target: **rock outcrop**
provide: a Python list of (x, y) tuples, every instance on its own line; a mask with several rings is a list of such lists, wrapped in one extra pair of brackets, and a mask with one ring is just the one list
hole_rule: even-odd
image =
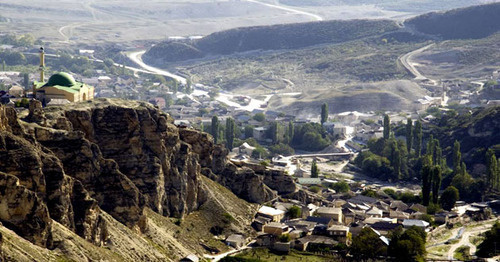
[(36, 244), (43, 246), (51, 246), (51, 222), (48, 210), (42, 199), (34, 192), (27, 189), (25, 186), (21, 185), (20, 181), (17, 177), (0, 172), (0, 219), (5, 226), (10, 228), (21, 236)]
[(171, 117), (147, 103), (105, 99), (97, 99), (92, 102), (77, 103), (61, 107), (41, 108), (34, 100), (30, 105), (30, 115), (23, 121), (19, 120), (14, 109), (0, 106), (0, 223), (36, 245), (52, 248), (62, 248), (63, 242), (52, 238), (53, 225), (62, 226), (97, 246), (109, 244), (109, 215), (136, 232), (148, 232), (145, 207), (163, 216), (182, 217), (200, 208), (209, 198), (206, 176), (228, 188), (238, 196), (248, 201), (260, 203), (268, 201), (283, 193), (290, 193), (296, 190), (292, 180), (282, 173), (273, 171), (256, 172), (248, 167), (241, 168), (227, 160), (228, 151), (222, 146), (214, 144), (210, 135), (189, 129), (176, 127)]

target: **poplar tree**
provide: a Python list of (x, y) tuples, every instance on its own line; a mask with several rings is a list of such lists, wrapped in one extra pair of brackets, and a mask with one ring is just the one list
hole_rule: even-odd
[(415, 124), (414, 133), (413, 131), (414, 138), (414, 142), (413, 142), (415, 150), (415, 153), (416, 157), (420, 157), (421, 156), (422, 144), (422, 125), (420, 121), (421, 120), (417, 120)]
[(226, 119), (226, 132), (225, 130), (226, 138), (226, 147), (230, 150), (232, 150), (233, 146), (234, 138), (234, 120), (230, 117)]
[(459, 169), (461, 162), (460, 141), (455, 140), (453, 148), (453, 169), (455, 174), (457, 174), (457, 170)]
[(314, 159), (311, 166), (311, 177), (313, 178), (317, 178), (319, 175), (319, 169), (318, 169), (316, 160)]
[(413, 135), (413, 131), (412, 129), (413, 123), (411, 118), (409, 118), (407, 119), (406, 130), (406, 140), (407, 150), (409, 154), (411, 153), (412, 145)]
[(214, 139), (214, 144), (216, 144), (218, 143), (219, 131), (219, 121), (217, 116), (215, 114), (212, 118), (211, 123), (211, 133)]
[(498, 163), (494, 150), (490, 148), (491, 149), (488, 149), (486, 153), (487, 175), (487, 183), (489, 188), (498, 189), (499, 187), (498, 183), (499, 177), (498, 179), (499, 173)]
[(288, 125), (288, 131), (287, 129), (289, 140), (289, 144), (292, 144), (292, 142), (294, 135), (294, 125), (292, 121), (290, 121)]
[(271, 127), (271, 131), (270, 129), (272, 142), (274, 144), (278, 144), (279, 142), (279, 124), (276, 122), (272, 122)]
[(439, 190), (441, 186), (442, 175), (441, 174), (441, 168), (439, 165), (435, 165), (432, 169), (432, 202), (436, 204), (438, 203), (439, 194)]
[[(430, 201), (430, 195), (431, 189), (432, 183), (431, 185), (432, 177), (432, 169), (430, 165), (429, 164), (425, 164), (422, 169), (422, 199), (423, 205), (428, 206)], [(424, 162), (430, 162), (430, 160), (425, 161), (425, 159), (424, 158)], [(424, 157), (429, 159), (429, 156)]]
[(328, 113), (329, 115), (328, 108), (328, 104), (326, 103), (324, 103), (321, 108), (321, 124), (323, 124), (328, 121)]
[(385, 140), (389, 139), (391, 131), (390, 128), (390, 119), (388, 115), (386, 114), (384, 115), (383, 126), (383, 136), (384, 140)]

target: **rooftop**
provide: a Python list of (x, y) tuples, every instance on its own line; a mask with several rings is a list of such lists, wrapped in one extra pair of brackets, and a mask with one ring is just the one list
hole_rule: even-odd
[(274, 216), (283, 215), (284, 213), (284, 211), (280, 210), (270, 207), (266, 206), (262, 206), (259, 210), (258, 213), (260, 213), (266, 215)]

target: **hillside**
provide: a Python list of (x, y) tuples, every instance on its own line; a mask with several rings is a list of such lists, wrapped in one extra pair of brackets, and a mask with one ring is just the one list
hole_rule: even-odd
[(147, 103), (106, 99), (97, 99), (92, 101), (42, 109), (40, 101), (31, 101), (29, 114), (18, 116), (14, 108), (0, 107), (0, 261), (67, 261), (176, 261), (192, 252), (201, 255), (207, 251), (200, 243), (212, 248), (226, 250), (224, 243), (214, 239), (214, 234), (225, 236), (237, 231), (249, 236), (249, 226), (257, 206), (248, 202), (261, 203), (276, 197), (276, 193), (288, 193), (296, 191), (295, 184), (283, 173), (258, 170), (259, 174), (250, 169), (237, 167), (227, 160), (227, 150), (222, 146), (214, 144), (211, 136), (191, 129), (175, 127), (171, 117)]
[(476, 39), (486, 37), (500, 31), (500, 24), (498, 19), (498, 15), (500, 12), (500, 3), (494, 3), (492, 4), (475, 6), (466, 8), (452, 10), (442, 13), (428, 13), (406, 21), (405, 23), (413, 27), (420, 32), (441, 37), (443, 39)]
[(481, 108), (474, 110), (471, 114), (467, 112), (470, 109), (465, 109), (458, 115), (453, 112), (443, 115), (438, 122), (432, 122), (429, 128), (429, 133), (439, 138), (444, 149), (443, 153), (447, 154), (451, 157), (451, 151), (455, 140), (459, 141), (461, 145), (462, 156), (471, 169), (473, 168), (472, 164), (485, 163), (484, 157), (487, 148), (491, 147), (495, 148), (497, 155), (500, 154), (500, 105), (487, 108)]
[(193, 42), (187, 43), (181, 43), (169, 41), (160, 43), (156, 45), (146, 52), (142, 59), (149, 63), (159, 65), (170, 62), (175, 62), (199, 58), (210, 55), (222, 55), (259, 50), (270, 50), (293, 49), (301, 48), (321, 44), (326, 44), (339, 43), (380, 34), (396, 30), (398, 27), (394, 21), (386, 20), (351, 20), (349, 21), (327, 21), (306, 23), (284, 24), (269, 26), (262, 26), (238, 28), (214, 33)]

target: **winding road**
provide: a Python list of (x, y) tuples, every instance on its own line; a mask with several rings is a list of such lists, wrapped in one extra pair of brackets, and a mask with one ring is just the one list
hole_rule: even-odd
[(180, 76), (161, 69), (150, 66), (144, 63), (142, 59), (142, 55), (146, 52), (146, 50), (142, 50), (140, 51), (132, 52), (127, 54), (128, 58), (145, 70), (155, 74), (166, 76), (174, 79), (179, 82), (183, 84), (186, 84), (186, 78)]
[(414, 76), (416, 80), (424, 80), (428, 79), (432, 82), (436, 83), (435, 81), (424, 76), (415, 68), (415, 64), (411, 60), (413, 56), (419, 54), (435, 45), (435, 43), (433, 43), (418, 49), (410, 52), (400, 57), (399, 59), (403, 66)]

